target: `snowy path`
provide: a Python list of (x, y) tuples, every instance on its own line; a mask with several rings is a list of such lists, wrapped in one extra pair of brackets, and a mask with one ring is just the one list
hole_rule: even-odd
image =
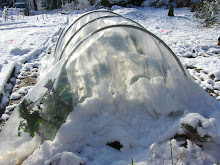
[[(0, 22), (0, 54), (0, 93), (4, 93), (4, 88), (9, 78), (11, 73), (15, 66), (21, 65), (29, 60), (33, 59), (37, 59), (45, 54), (47, 49), (54, 45), (58, 37), (60, 32), (67, 22), (66, 21), (66, 16), (62, 17), (58, 15), (35, 15), (37, 16), (23, 17), (13, 20), (9, 19), (7, 23)], [(16, 16), (13, 17), (16, 18)]]
[[(46, 46), (46, 43), (51, 39), (54, 34), (54, 33), (58, 32), (57, 36), (60, 32), (59, 25), (63, 25), (64, 20), (61, 22), (57, 24), (53, 25), (54, 22), (50, 20), (50, 18), (42, 20), (40, 20), (35, 16), (31, 18), (28, 17), (27, 20), (18, 24), (13, 24), (15, 23), (9, 24), (9, 23), (5, 25), (0, 26), (0, 35), (2, 36), (0, 39), (0, 44), (5, 46), (0, 48), (0, 55), (1, 61), (8, 60), (13, 61), (14, 59), (19, 60), (23, 60), (24, 56), (25, 55), (38, 48), (42, 46)], [(60, 21), (62, 20), (58, 20), (56, 21)]]

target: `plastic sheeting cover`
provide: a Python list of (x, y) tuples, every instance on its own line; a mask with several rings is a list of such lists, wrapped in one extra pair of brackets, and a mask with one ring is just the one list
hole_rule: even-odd
[(186, 72), (179, 62), (178, 60), (162, 42), (152, 36), (149, 36), (146, 31), (134, 26), (128, 25), (112, 25), (95, 32), (90, 36), (83, 40), (68, 56), (65, 63), (65, 68), (69, 83), (74, 94), (78, 96), (79, 100), (91, 96), (91, 91), (94, 86), (99, 84), (103, 79), (111, 79), (112, 91), (120, 91), (123, 95), (126, 91), (127, 86), (130, 85), (142, 77), (146, 77), (150, 80), (154, 77), (163, 77), (165, 82), (169, 70), (174, 69), (178, 70), (181, 73), (186, 74)]
[[(82, 103), (87, 98), (92, 96), (92, 91), (95, 86), (100, 84), (103, 80), (108, 80), (110, 88), (112, 94), (118, 93), (123, 97), (128, 97), (127, 88), (141, 78), (145, 78), (149, 80), (157, 77), (163, 80), (164, 84), (168, 86), (167, 82), (169, 78), (168, 74), (174, 70), (185, 79), (189, 78), (188, 73), (174, 54), (164, 42), (146, 30), (139, 24), (117, 15), (118, 14), (103, 15), (101, 11), (83, 15), (83, 22), (80, 18), (62, 32), (58, 41), (55, 53), (60, 54), (55, 56), (57, 62), (50, 72), (47, 73), (29, 93), (18, 107), (19, 114), (22, 119), (15, 122), (19, 128), (19, 121), (21, 127), (20, 132), (23, 129), (32, 136), (37, 133), (41, 138), (41, 142), (54, 138), (62, 123), (65, 122), (66, 118), (78, 103)], [(151, 115), (160, 115), (160, 111), (154, 111)], [(104, 12), (105, 14), (109, 14), (109, 12)], [(95, 14), (91, 17), (86, 17)], [(96, 15), (98, 12), (100, 15)], [(101, 16), (98, 20), (98, 16)]]
[[(127, 88), (141, 78), (146, 78), (150, 80), (155, 77), (162, 78), (165, 85), (168, 80), (168, 72), (172, 70), (178, 71), (181, 75), (187, 79), (187, 73), (177, 58), (165, 44), (160, 40), (151, 35), (143, 28), (131, 25), (110, 25), (93, 32), (84, 38), (75, 46), (68, 51), (64, 51), (67, 53), (54, 67), (35, 87), (25, 98), (26, 102), (24, 102), (26, 107), (32, 107), (29, 111), (40, 112), (39, 117), (42, 122), (42, 124), (38, 131), (43, 141), (47, 139), (53, 139), (60, 126), (65, 120), (68, 115), (78, 103), (82, 103), (87, 98), (92, 96), (92, 91), (95, 86), (100, 84), (104, 80), (109, 80), (112, 94), (117, 93), (125, 97), (128, 95)], [(156, 111), (153, 114), (158, 115), (161, 113)], [(19, 110), (22, 111), (21, 107)]]
[(73, 22), (66, 27), (65, 28), (62, 32), (57, 42), (54, 55), (55, 56), (55, 60), (58, 59), (59, 61), (60, 57), (59, 55), (62, 50), (63, 46), (65, 46), (65, 45), (74, 33), (81, 27), (85, 24), (92, 20), (93, 20), (100, 17), (107, 16), (117, 16), (117, 14), (110, 11), (102, 10), (96, 10), (98, 11), (94, 11), (86, 13), (81, 16)]
[[(115, 13), (109, 11), (103, 10), (97, 10), (85, 14), (80, 17), (75, 21), (64, 29), (58, 40), (57, 44), (56, 44), (54, 56), (55, 58), (55, 63), (57, 62), (64, 56), (73, 49), (75, 45), (85, 37), (91, 33), (106, 26), (120, 24), (127, 24), (136, 26), (144, 28), (141, 25), (127, 18), (125, 18)], [(67, 50), (67, 53), (63, 52)]]

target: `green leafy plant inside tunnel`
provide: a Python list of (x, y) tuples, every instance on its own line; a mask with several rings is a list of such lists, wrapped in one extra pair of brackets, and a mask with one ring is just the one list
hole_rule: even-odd
[(69, 84), (67, 82), (69, 81), (58, 81), (59, 86), (58, 84), (55, 90), (54, 86), (55, 80), (48, 80), (46, 84), (45, 83), (44, 88), (48, 88), (45, 94), (35, 102), (25, 99), (22, 102), (19, 106), (18, 111), (19, 113), (19, 117), (22, 118), (22, 119), (19, 125), (18, 132), (18, 136), (22, 135), (21, 134), (21, 128), (25, 132), (29, 133), (30, 136), (33, 137), (37, 134), (41, 137), (42, 141), (46, 140), (50, 140), (54, 139), (55, 136), (61, 125), (65, 122), (66, 118), (73, 108), (72, 99), (73, 94), (71, 92)]

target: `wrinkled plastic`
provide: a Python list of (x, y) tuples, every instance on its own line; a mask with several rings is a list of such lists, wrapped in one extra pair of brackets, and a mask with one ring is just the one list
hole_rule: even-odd
[[(169, 82), (169, 78), (168, 74), (172, 69), (181, 74), (178, 75), (189, 80), (188, 74), (176, 56), (164, 42), (135, 22), (111, 12), (90, 12), (81, 17), (64, 29), (57, 43), (54, 56), (57, 61), (51, 71), (47, 73), (45, 77), (31, 90), (20, 105), (18, 109), (21, 118), (23, 118), (27, 121), (22, 123), (26, 129), (33, 136), (33, 131), (41, 137), (41, 141), (52, 140), (55, 136), (60, 127), (68, 115), (78, 103), (82, 103), (87, 98), (92, 96), (92, 90), (104, 80), (108, 80), (110, 83), (111, 94), (118, 93), (126, 98), (129, 94), (127, 92), (129, 87), (141, 78), (147, 78), (149, 81), (156, 77), (161, 79), (165, 85), (170, 86), (165, 82)], [(35, 121), (36, 127), (29, 129), (30, 125), (24, 125), (32, 121), (30, 116), (34, 114), (40, 119)], [(156, 116), (162, 112), (154, 110)], [(25, 113), (28, 112), (29, 116)]]
[(78, 43), (85, 37), (95, 31), (102, 28), (110, 25), (123, 24), (128, 24), (140, 27), (142, 27), (141, 25), (127, 18), (125, 18), (115, 13), (109, 11), (103, 10), (95, 10), (97, 11), (90, 12), (83, 15), (64, 29), (57, 42), (55, 49), (54, 58), (55, 56), (55, 63), (59, 61), (66, 53), (64, 51), (70, 52), (74, 47), (77, 43)]

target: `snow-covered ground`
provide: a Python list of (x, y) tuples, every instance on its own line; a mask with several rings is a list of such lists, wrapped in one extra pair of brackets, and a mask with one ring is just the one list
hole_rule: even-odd
[(4, 102), (7, 102), (6, 95), (4, 92), (4, 88), (13, 69), (14, 69), (15, 65), (17, 69), (21, 68), (22, 64), (31, 60), (35, 61), (39, 61), (40, 58), (44, 56), (47, 51), (54, 45), (62, 29), (67, 23), (67, 16), (59, 14), (44, 14), (27, 17), (21, 15), (17, 15), (13, 9), (9, 9), (9, 15), (7, 23), (2, 19), (0, 19), (0, 46), (1, 44), (0, 51), (0, 93), (2, 93), (4, 98)]
[[(94, 89), (94, 97), (89, 98), (86, 102), (77, 106), (74, 113), (70, 114), (66, 123), (62, 126), (60, 131), (54, 141), (48, 141), (42, 144), (25, 163), (28, 164), (77, 164), (81, 163), (97, 165), (109, 164), (120, 165), (130, 164), (133, 157), (135, 165), (152, 164), (172, 164), (172, 161), (196, 164), (207, 164), (220, 162), (220, 158), (218, 153), (220, 153), (220, 123), (218, 119), (220, 116), (220, 104), (215, 98), (220, 99), (220, 48), (217, 44), (217, 40), (220, 35), (220, 27), (204, 28), (200, 22), (194, 18), (192, 13), (187, 8), (179, 9), (175, 9), (175, 17), (167, 17), (167, 9), (141, 8), (123, 8), (114, 6), (113, 11), (140, 23), (140, 24), (163, 40), (174, 52), (188, 69), (200, 86), (211, 93), (212, 97), (195, 86), (189, 87), (189, 91), (183, 91), (187, 82), (181, 82), (179, 87), (180, 91), (190, 94), (190, 90), (199, 92), (191, 95), (198, 97), (196, 98), (191, 97), (187, 98), (182, 97), (180, 92), (178, 95), (184, 101), (188, 100), (189, 104), (182, 106), (188, 108), (183, 115), (174, 118), (163, 116), (159, 119), (147, 117), (141, 106), (135, 107), (136, 103), (133, 104), (127, 100), (120, 100), (118, 103), (118, 109), (117, 113), (109, 104), (112, 100), (117, 100), (119, 96), (112, 97), (108, 92), (107, 82), (104, 82)], [(50, 56), (47, 52), (51, 50), (56, 42), (61, 31), (65, 27), (67, 23), (74, 20), (80, 15), (74, 12), (64, 15), (59, 13), (49, 14), (42, 14), (26, 17), (18, 16), (15, 14), (10, 16), (8, 22), (0, 21), (0, 92), (3, 93), (4, 103), (7, 102), (8, 94), (4, 92), (4, 88), (15, 65), (17, 69), (22, 68), (32, 69), (34, 65), (40, 64), (39, 69), (39, 80), (49, 71), (52, 66), (52, 60)], [(197, 130), (200, 135), (209, 135), (213, 137), (214, 142), (205, 144), (203, 148), (196, 146), (193, 141), (188, 140), (186, 144), (187, 148), (181, 147), (176, 140), (167, 140), (177, 134), (185, 133), (180, 123), (194, 126), (203, 125)], [(6, 164), (12, 164), (22, 158), (26, 154), (31, 154), (32, 148), (27, 149), (28, 143), (5, 156), (0, 156), (0, 162)], [(161, 87), (159, 82), (147, 82), (143, 81), (130, 88), (130, 92), (135, 96), (139, 95), (133, 91), (136, 89), (145, 92), (145, 83), (153, 87), (158, 87), (157, 92), (161, 92), (161, 96), (157, 94), (157, 98), (166, 96), (166, 92), (171, 92)], [(105, 146), (106, 138), (112, 139), (111, 134), (119, 136), (114, 136), (115, 140), (120, 139), (123, 147), (120, 151)], [(164, 105), (171, 107), (179, 106), (176, 102), (171, 105), (167, 101), (171, 98), (164, 98), (164, 104), (154, 101), (160, 108)], [(1, 145), (0, 150), (1, 153), (8, 151), (6, 146)], [(9, 117), (3, 114), (2, 119), (7, 120)], [(11, 98), (19, 97), (17, 94), (13, 94)], [(24, 65), (25, 62), (31, 63), (31, 65)], [(136, 111), (125, 111), (132, 108)], [(95, 136), (92, 131), (97, 131), (97, 135)], [(114, 121), (112, 125), (108, 125), (110, 121)], [(31, 146), (35, 149), (37, 144)], [(25, 74), (23, 69), (21, 76)], [(173, 157), (170, 156), (173, 150)], [(6, 86), (10, 89), (10, 84)], [(70, 132), (71, 129), (76, 131)], [(11, 127), (7, 127), (9, 131)]]

